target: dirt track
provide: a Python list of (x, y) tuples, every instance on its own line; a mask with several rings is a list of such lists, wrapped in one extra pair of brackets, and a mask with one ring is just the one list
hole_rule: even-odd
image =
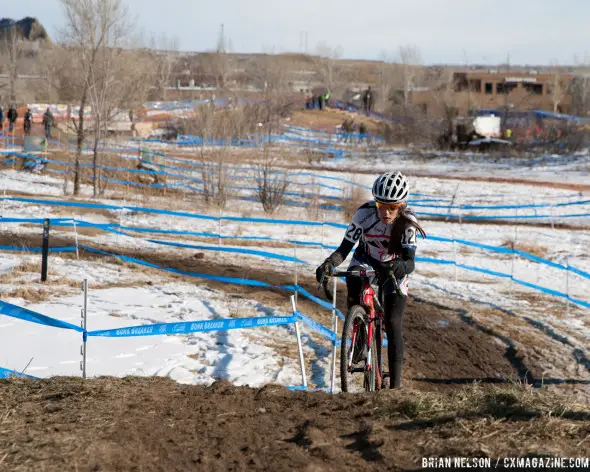
[(215, 471), (262, 470), (277, 471), (404, 470), (421, 468), (421, 457), (446, 456), (490, 457), (546, 454), (573, 457), (589, 457), (590, 412), (582, 406), (564, 407), (559, 418), (551, 418), (558, 406), (548, 406), (548, 399), (518, 390), (504, 392), (467, 389), (460, 395), (421, 394), (414, 391), (386, 391), (373, 395), (332, 395), (320, 392), (292, 392), (283, 387), (271, 385), (258, 389), (232, 386), (222, 381), (208, 387), (180, 385), (163, 378), (103, 378), (84, 382), (80, 379), (54, 378), (44, 381), (0, 380), (0, 470), (21, 471)]

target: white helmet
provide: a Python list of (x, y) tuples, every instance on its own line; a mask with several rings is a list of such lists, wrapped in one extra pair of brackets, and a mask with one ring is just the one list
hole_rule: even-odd
[(409, 191), (409, 185), (406, 177), (399, 172), (387, 172), (378, 177), (373, 184), (372, 193), (375, 200), (381, 203), (401, 203), (407, 199)]

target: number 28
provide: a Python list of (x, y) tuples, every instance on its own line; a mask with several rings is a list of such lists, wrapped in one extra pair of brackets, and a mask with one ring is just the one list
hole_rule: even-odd
[(354, 241), (358, 241), (362, 234), (362, 229), (361, 227), (357, 227), (354, 223), (351, 223), (350, 228), (346, 231), (346, 236), (350, 238)]

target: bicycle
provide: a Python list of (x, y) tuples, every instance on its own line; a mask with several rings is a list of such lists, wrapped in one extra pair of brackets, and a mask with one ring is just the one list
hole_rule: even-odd
[[(394, 277), (388, 277), (380, 289), (371, 285), (370, 278), (378, 275), (376, 271), (371, 269), (359, 269), (343, 271), (334, 270), (331, 277), (352, 276), (360, 277), (362, 281), (362, 288), (359, 303), (351, 307), (346, 315), (341, 340), (340, 365), (341, 391), (346, 392), (366, 391), (372, 392), (383, 388), (384, 380), (390, 376), (383, 371), (382, 353), (384, 328), (384, 309), (378, 295), (392, 291), (400, 292), (399, 286)], [(332, 299), (327, 283), (328, 276), (321, 280), (327, 298)]]

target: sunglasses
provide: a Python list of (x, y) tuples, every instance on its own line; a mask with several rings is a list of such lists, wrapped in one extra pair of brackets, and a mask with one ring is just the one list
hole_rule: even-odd
[(376, 205), (378, 209), (385, 210), (394, 211), (400, 208), (402, 204), (400, 203), (386, 203), (376, 202)]

